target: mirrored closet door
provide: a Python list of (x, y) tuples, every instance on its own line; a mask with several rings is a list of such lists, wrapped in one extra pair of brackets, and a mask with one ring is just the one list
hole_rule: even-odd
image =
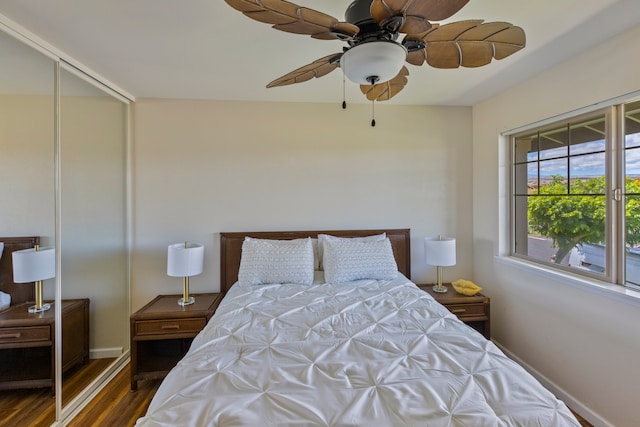
[[(92, 365), (105, 367), (122, 355), (129, 347), (128, 332), (128, 273), (126, 209), (127, 104), (89, 82), (83, 75), (62, 63), (60, 71), (59, 83), (60, 103), (60, 201), (61, 298), (64, 306), (73, 302), (79, 309), (88, 306), (89, 318), (71, 314), (68, 322), (74, 328), (63, 328), (63, 404), (67, 403), (74, 395), (64, 388), (67, 382), (80, 380), (67, 377), (67, 368), (81, 356), (86, 345), (90, 350), (89, 361)], [(91, 375), (83, 375), (82, 382), (87, 383), (93, 379)], [(69, 337), (65, 335), (65, 329), (69, 330)]]
[[(55, 147), (54, 143), (55, 121), (55, 61), (0, 30), (0, 242), (4, 242), (4, 250), (0, 257), (0, 288), (4, 302), (0, 315), (0, 401), (2, 412), (0, 425), (19, 425), (24, 412), (34, 412), (32, 396), (40, 395), (45, 406), (39, 409), (45, 422), (56, 418), (55, 401), (52, 397), (55, 376), (52, 367), (55, 356), (54, 336), (55, 332), (55, 304), (45, 312), (31, 314), (28, 310), (34, 303), (35, 292), (34, 283), (23, 283), (18, 279), (14, 281), (12, 251), (30, 248), (37, 242), (41, 248), (55, 247)], [(43, 280), (44, 302), (53, 302), (55, 295), (55, 279)]]
[[(33, 236), (39, 238), (40, 245), (58, 248), (55, 277), (44, 281), (44, 301), (54, 302), (49, 312), (33, 314), (20, 312), (18, 322), (32, 322), (20, 326), (26, 328), (50, 322), (52, 330), (34, 346), (10, 337), (0, 341), (0, 409), (6, 416), (0, 419), (0, 425), (48, 424), (68, 417), (103, 379), (126, 359), (129, 348), (129, 306), (127, 172), (128, 101), (67, 64), (52, 53), (35, 48), (20, 35), (7, 28), (0, 21), (0, 238)], [(13, 284), (11, 253), (6, 249), (0, 258), (0, 287), (17, 286), (32, 290), (34, 283)], [(16, 319), (7, 313), (18, 308), (11, 305), (0, 310), (0, 325), (15, 327)], [(34, 396), (42, 396), (41, 402), (35, 405)], [(33, 304), (33, 291), (25, 300)], [(46, 373), (33, 374), (38, 368)]]

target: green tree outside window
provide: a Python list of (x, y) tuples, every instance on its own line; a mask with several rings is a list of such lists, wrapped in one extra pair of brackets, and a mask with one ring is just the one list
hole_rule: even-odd
[[(537, 234), (552, 239), (554, 246), (557, 250), (554, 257), (558, 265), (575, 246), (582, 244), (598, 244), (605, 241), (605, 177), (600, 177), (583, 180), (579, 179), (571, 182), (571, 194), (569, 194), (566, 180), (561, 176), (552, 176), (551, 182), (540, 186), (538, 195), (528, 197), (528, 206), (529, 234)], [(640, 244), (640, 199), (635, 197), (629, 197), (626, 204), (626, 244), (631, 247)], [(626, 177), (626, 194), (640, 194), (640, 179)]]

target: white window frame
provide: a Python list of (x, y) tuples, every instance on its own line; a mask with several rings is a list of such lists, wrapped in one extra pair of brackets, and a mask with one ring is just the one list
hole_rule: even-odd
[[(624, 294), (627, 290), (635, 296), (640, 287), (625, 282), (625, 197), (618, 197), (618, 190), (624, 194), (625, 184), (625, 148), (624, 109), (625, 105), (639, 100), (630, 96), (616, 99), (534, 123), (500, 134), (508, 146), (507, 153), (508, 198), (507, 237), (507, 246), (502, 254), (510, 258), (523, 261), (525, 265), (531, 265), (537, 270), (546, 271), (551, 274), (558, 273), (565, 277), (573, 277), (593, 283), (601, 282), (604, 288), (617, 288)], [(607, 185), (605, 193), (606, 203), (606, 218), (605, 223), (607, 248), (605, 254), (605, 274), (595, 274), (585, 270), (574, 269), (524, 255), (515, 252), (516, 231), (515, 226), (515, 137), (556, 126), (569, 122), (575, 122), (604, 113), (606, 122), (605, 151), (605, 172)]]

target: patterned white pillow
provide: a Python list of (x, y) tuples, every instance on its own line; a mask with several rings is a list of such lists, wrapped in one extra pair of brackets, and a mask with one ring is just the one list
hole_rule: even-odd
[(311, 239), (278, 240), (260, 239), (246, 237), (242, 246), (242, 253), (238, 278), (239, 282), (254, 285), (259, 284), (282, 283), (304, 284), (309, 285), (313, 283), (314, 273), (314, 254)]
[(323, 257), (325, 281), (333, 284), (365, 279), (382, 280), (391, 280), (396, 278), (398, 270), (389, 238), (382, 240), (361, 241), (350, 239), (325, 239)]
[(318, 237), (317, 249), (316, 253), (318, 265), (318, 269), (322, 270), (324, 268), (323, 263), (324, 242), (328, 239), (338, 240), (343, 239), (351, 241), (375, 241), (384, 240), (386, 237), (386, 233), (381, 233), (381, 234), (359, 237), (354, 237), (348, 238), (344, 237), (340, 237), (324, 234), (319, 234)]

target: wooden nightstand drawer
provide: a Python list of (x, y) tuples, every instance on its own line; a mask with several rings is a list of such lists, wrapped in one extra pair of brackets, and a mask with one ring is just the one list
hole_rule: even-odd
[(449, 310), (459, 318), (462, 319), (470, 317), (477, 318), (482, 317), (486, 317), (485, 304), (461, 304), (459, 305), (451, 304), (446, 306)]
[(136, 335), (173, 334), (177, 334), (192, 333), (197, 334), (207, 323), (207, 318), (185, 318), (183, 319), (157, 320), (147, 320), (137, 321), (135, 324)]
[(457, 293), (450, 284), (442, 283), (447, 288), (447, 292), (443, 293), (433, 292), (433, 284), (426, 284), (418, 285), (420, 289), (431, 295), (436, 301), (440, 303), (463, 322), (482, 333), (488, 339), (490, 339), (490, 298), (480, 293), (473, 296), (466, 296)]
[(51, 328), (48, 326), (34, 326), (31, 327), (2, 328), (0, 331), (0, 344), (19, 342), (48, 341), (51, 341)]

